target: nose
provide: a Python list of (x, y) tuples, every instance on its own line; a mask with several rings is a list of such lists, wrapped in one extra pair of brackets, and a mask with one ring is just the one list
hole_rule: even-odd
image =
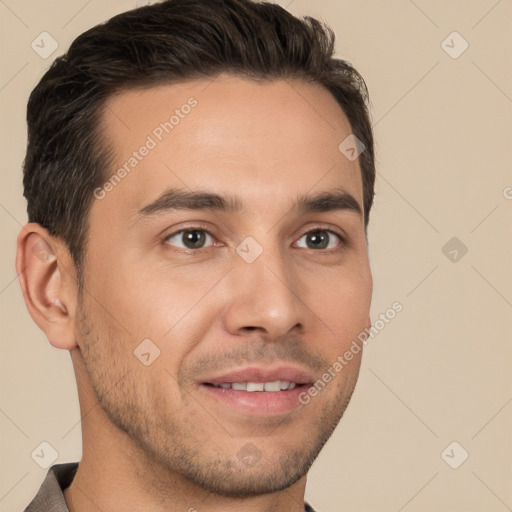
[(248, 263), (240, 258), (235, 261), (235, 269), (229, 273), (229, 301), (225, 314), (224, 322), (227, 330), (234, 335), (246, 334), (251, 331), (259, 330), (270, 340), (276, 339), (295, 329), (302, 329), (306, 310), (299, 290), (300, 284), (291, 265), (283, 257), (278, 249), (274, 251), (266, 250), (252, 263)]

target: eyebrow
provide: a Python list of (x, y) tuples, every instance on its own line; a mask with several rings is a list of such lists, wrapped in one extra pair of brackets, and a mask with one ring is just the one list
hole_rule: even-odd
[[(222, 195), (206, 191), (189, 191), (174, 188), (167, 190), (154, 201), (140, 209), (136, 216), (136, 221), (142, 218), (146, 218), (171, 211), (184, 210), (205, 210), (232, 213), (240, 213), (244, 211), (243, 203), (237, 196), (229, 195)], [(327, 191), (314, 195), (306, 195), (298, 197), (292, 205), (291, 210), (300, 213), (342, 211), (351, 211), (362, 217), (363, 213), (360, 204), (351, 194), (340, 188), (331, 191)]]

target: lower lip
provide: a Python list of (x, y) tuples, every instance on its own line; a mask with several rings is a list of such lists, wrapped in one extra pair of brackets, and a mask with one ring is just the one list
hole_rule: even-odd
[(264, 392), (259, 391), (251, 392), (228, 389), (212, 386), (202, 385), (202, 388), (211, 396), (224, 403), (236, 408), (241, 412), (248, 415), (263, 416), (273, 416), (285, 413), (290, 411), (301, 404), (298, 398), (301, 393), (308, 389), (308, 385), (303, 385), (297, 386), (293, 389), (276, 392)]

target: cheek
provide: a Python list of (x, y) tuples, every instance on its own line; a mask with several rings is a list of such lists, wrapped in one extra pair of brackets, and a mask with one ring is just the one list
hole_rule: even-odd
[[(91, 258), (87, 270), (86, 286), (87, 292), (106, 314), (105, 320), (126, 331), (135, 340), (156, 337), (161, 339), (186, 312), (186, 305), (191, 302), (193, 293), (190, 287), (183, 286), (170, 269), (157, 271), (150, 262), (142, 264), (131, 259), (129, 253), (119, 249), (115, 251), (105, 250), (105, 256), (101, 258)], [(96, 311), (101, 317), (103, 311)]]
[(313, 309), (328, 328), (325, 333), (331, 341), (324, 346), (330, 346), (335, 352), (339, 353), (352, 343), (365, 328), (369, 326), (369, 315), (372, 292), (372, 280), (370, 270), (359, 265), (353, 268), (330, 276), (321, 280), (322, 286), (313, 296)]

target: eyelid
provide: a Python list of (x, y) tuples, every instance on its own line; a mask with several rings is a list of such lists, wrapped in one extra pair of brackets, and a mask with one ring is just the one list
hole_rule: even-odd
[(330, 254), (338, 252), (342, 249), (347, 245), (346, 236), (333, 229), (326, 227), (315, 227), (306, 231), (297, 239), (295, 243), (310, 233), (321, 232), (327, 232), (338, 237), (339, 241), (339, 245), (337, 247), (329, 249), (318, 249), (320, 250), (310, 249), (316, 252), (326, 254)]
[(207, 226), (199, 224), (193, 224), (195, 225), (181, 227), (168, 234), (164, 235), (162, 242), (165, 243), (168, 239), (173, 237), (180, 233), (190, 231), (203, 231), (211, 236), (214, 241), (212, 245), (205, 247), (197, 249), (191, 249), (179, 247), (170, 244), (166, 244), (175, 248), (179, 252), (192, 253), (197, 254), (209, 250), (217, 242), (216, 237), (212, 234), (210, 230)]

